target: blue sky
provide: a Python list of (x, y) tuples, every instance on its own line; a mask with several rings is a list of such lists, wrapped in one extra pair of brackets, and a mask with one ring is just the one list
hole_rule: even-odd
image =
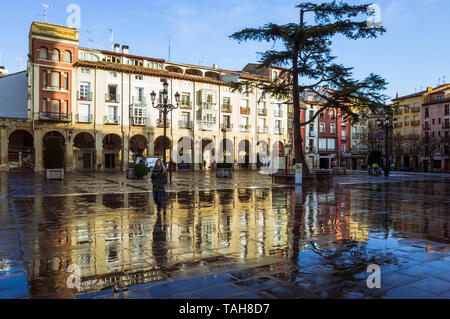
[[(33, 20), (44, 21), (42, 3), (49, 3), (53, 5), (48, 14), (48, 22), (65, 25), (68, 15), (66, 9), (69, 4), (75, 3), (81, 7), (80, 46), (91, 47), (88, 39), (92, 39), (92, 47), (99, 49), (110, 49), (108, 28), (114, 29), (114, 42), (129, 45), (131, 54), (168, 59), (168, 35), (171, 35), (171, 61), (212, 66), (215, 62), (223, 69), (240, 70), (249, 62), (258, 62), (258, 53), (272, 46), (255, 42), (239, 44), (227, 36), (247, 26), (261, 26), (267, 22), (282, 23), (298, 21), (299, 14), (295, 6), (301, 1), (287, 0), (146, 0), (110, 1), (100, 0), (8, 0), (1, 3), (2, 18), (0, 30), (0, 63), (12, 72), (25, 69), (30, 24)], [(449, 28), (448, 13), (450, 9), (450, 0), (374, 0), (381, 8), (381, 22), (388, 31), (378, 39), (352, 41), (340, 38), (335, 39), (334, 52), (338, 57), (338, 62), (354, 67), (355, 78), (362, 78), (373, 72), (385, 77), (390, 84), (386, 93), (391, 96), (408, 94), (429, 86), (437, 86), (439, 78), (450, 83), (450, 74), (446, 55), (450, 50), (450, 42), (447, 38)], [(365, 1), (348, 1), (352, 3), (369, 3)]]

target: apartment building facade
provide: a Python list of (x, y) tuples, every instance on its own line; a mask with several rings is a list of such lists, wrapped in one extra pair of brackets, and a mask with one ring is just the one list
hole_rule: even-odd
[[(37, 171), (53, 166), (63, 167), (67, 170), (123, 169), (138, 156), (163, 156), (164, 125), (167, 129), (166, 142), (167, 148), (166, 158), (176, 160), (182, 156), (184, 167), (193, 169), (210, 168), (218, 161), (233, 162), (236, 168), (246, 168), (253, 169), (268, 162), (268, 157), (276, 153), (286, 157), (292, 141), (288, 131), (293, 124), (287, 103), (258, 90), (233, 91), (232, 82), (247, 81), (271, 81), (280, 74), (279, 68), (269, 69), (263, 74), (250, 68), (245, 71), (231, 71), (219, 69), (216, 65), (209, 67), (169, 62), (163, 60), (129, 54), (129, 47), (116, 44), (113, 51), (96, 50), (79, 47), (79, 35), (76, 29), (43, 23), (33, 22), (29, 34), (28, 91), (28, 120), (3, 119), (9, 123), (1, 132), (2, 154), (0, 163), (4, 165), (17, 159), (11, 159), (8, 152), (10, 140), (25, 141), (31, 145), (30, 166)], [(165, 124), (161, 112), (154, 108), (150, 96), (151, 92), (160, 93), (165, 82), (169, 85), (169, 103), (176, 104), (175, 93), (180, 93), (179, 107), (170, 113)], [(24, 159), (18, 159), (17, 167), (25, 167)]]

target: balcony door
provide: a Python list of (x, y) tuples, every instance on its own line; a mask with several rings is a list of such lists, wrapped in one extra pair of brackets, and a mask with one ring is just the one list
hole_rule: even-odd
[(90, 107), (91, 106), (82, 104), (80, 105), (79, 106), (79, 122), (87, 123), (90, 122)]

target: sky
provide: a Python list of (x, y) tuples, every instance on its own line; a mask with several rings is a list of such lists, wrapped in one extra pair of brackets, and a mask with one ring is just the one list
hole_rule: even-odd
[[(12, 73), (26, 69), (29, 29), (32, 21), (44, 21), (44, 3), (53, 5), (46, 15), (49, 23), (66, 25), (69, 14), (66, 9), (72, 4), (78, 4), (81, 10), (80, 46), (98, 49), (111, 50), (109, 28), (113, 30), (114, 42), (130, 45), (130, 54), (168, 59), (170, 35), (171, 61), (210, 66), (217, 63), (221, 69), (240, 70), (248, 63), (258, 62), (258, 53), (272, 48), (273, 44), (250, 42), (240, 44), (228, 36), (246, 27), (257, 27), (269, 22), (281, 24), (299, 21), (299, 12), (295, 7), (302, 0), (132, 0), (124, 1), (108, 0), (0, 0), (1, 15), (0, 30), (0, 63)], [(450, 41), (448, 40), (450, 0), (377, 0), (367, 1), (348, 0), (353, 4), (377, 4), (381, 9), (381, 23), (388, 31), (376, 39), (350, 40), (340, 37), (334, 38), (333, 53), (338, 57), (337, 62), (353, 68), (355, 78), (362, 79), (372, 73), (379, 74), (389, 82), (386, 94), (390, 96), (410, 94), (430, 86), (436, 86), (444, 81), (450, 82), (450, 70), (446, 55), (450, 50)], [(313, 22), (308, 16), (306, 21)]]

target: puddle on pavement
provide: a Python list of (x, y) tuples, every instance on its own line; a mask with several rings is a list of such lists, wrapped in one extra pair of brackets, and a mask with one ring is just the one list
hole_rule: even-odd
[[(448, 184), (441, 184), (439, 189), (418, 189), (415, 183), (387, 184), (328, 187), (305, 189), (300, 193), (292, 189), (236, 189), (216, 191), (190, 191), (167, 194), (163, 210), (158, 213), (150, 193), (87, 195), (50, 198), (41, 197), (0, 199), (0, 298), (52, 298), (91, 297), (105, 290), (124, 290), (176, 282), (193, 274), (220, 276), (220, 281), (237, 284), (227, 290), (254, 289), (262, 284), (267, 294), (276, 294), (280, 289), (271, 288), (269, 284), (282, 283), (291, 287), (304, 287), (324, 297), (358, 296), (365, 293), (354, 289), (365, 282), (367, 266), (376, 263), (388, 272), (435, 261), (434, 268), (449, 269), (436, 261), (448, 261), (449, 233)], [(81, 287), (78, 292), (67, 285), (69, 264), (79, 266)], [(270, 276), (266, 279), (251, 280), (258, 276)]]

